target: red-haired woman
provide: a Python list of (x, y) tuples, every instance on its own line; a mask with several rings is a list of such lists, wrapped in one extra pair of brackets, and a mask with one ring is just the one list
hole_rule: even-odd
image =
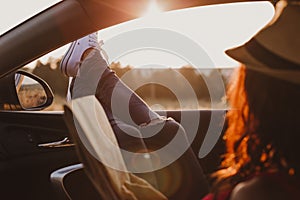
[(226, 53), (243, 64), (234, 74), (231, 85), (228, 91), (228, 97), (233, 108), (227, 113), (228, 128), (224, 136), (227, 150), (220, 170), (214, 174), (215, 181), (214, 190), (204, 200), (220, 199), (242, 200), (255, 199), (300, 199), (300, 114), (300, 38), (300, 2), (290, 1), (280, 1), (277, 6), (275, 18), (270, 24), (244, 45), (227, 51)]

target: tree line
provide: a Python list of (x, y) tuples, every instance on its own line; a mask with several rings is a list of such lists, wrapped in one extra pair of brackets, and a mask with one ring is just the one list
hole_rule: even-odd
[[(218, 73), (220, 73), (225, 84), (225, 88), (228, 81), (228, 77), (227, 75), (231, 69), (225, 70), (216, 69), (204, 70), (196, 69), (190, 66), (184, 66), (178, 69), (168, 68), (163, 68), (159, 69), (155, 68), (135, 68), (131, 66), (126, 66), (124, 67), (119, 63), (112, 63), (110, 67), (130, 88), (134, 88), (138, 95), (145, 99), (153, 98), (158, 99), (173, 99), (179, 96), (187, 99), (192, 97), (189, 89), (193, 90), (198, 100), (210, 101), (210, 95), (208, 90), (207, 83), (214, 84), (213, 80)], [(62, 97), (66, 96), (68, 84), (68, 78), (61, 74), (59, 67), (60, 60), (53, 60), (44, 64), (38, 61), (32, 72), (46, 81), (52, 89), (54, 94)], [(224, 95), (221, 87), (215, 86), (214, 91), (215, 95), (221, 99)], [(136, 86), (140, 86), (137, 89)]]

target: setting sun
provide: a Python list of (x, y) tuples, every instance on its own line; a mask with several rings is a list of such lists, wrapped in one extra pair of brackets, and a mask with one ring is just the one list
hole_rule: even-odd
[[(268, 2), (249, 2), (204, 6), (164, 12), (164, 7), (160, 7), (159, 1), (149, 0), (148, 9), (145, 9), (146, 16), (136, 19), (99, 31), (99, 37), (104, 40), (104, 48), (111, 59), (115, 48), (109, 48), (109, 41), (122, 33), (133, 31), (138, 29), (153, 28), (157, 28), (163, 30), (169, 30), (185, 36), (203, 48), (213, 61), (216, 66), (223, 67), (229, 67), (238, 66), (237, 62), (225, 55), (224, 50), (242, 44), (251, 38), (255, 33), (269, 22), (274, 14), (274, 9), (272, 4)], [(142, 67), (146, 63), (155, 63), (173, 68), (180, 67), (187, 64), (183, 59), (170, 53), (154, 50), (143, 50), (130, 52), (123, 55), (117, 59), (124, 65), (131, 65), (137, 67)], [(152, 39), (145, 35), (139, 35), (148, 41)], [(162, 38), (157, 38), (158, 42)], [(132, 41), (136, 41), (134, 38)]]
[[(236, 66), (238, 63), (224, 54), (224, 50), (242, 44), (251, 38), (255, 33), (269, 22), (274, 14), (274, 10), (273, 5), (269, 2), (247, 2), (196, 7), (164, 12), (167, 8), (166, 4), (161, 5), (159, 0), (147, 0), (147, 4), (139, 15), (143, 15), (143, 17), (116, 25), (98, 31), (99, 36), (104, 42), (103, 48), (106, 50), (109, 57), (114, 49), (109, 49), (105, 42), (122, 33), (138, 29), (151, 28), (159, 28), (165, 30), (172, 30), (189, 38), (202, 47), (209, 55), (214, 62), (216, 66), (225, 67)], [(180, 67), (186, 64), (186, 61), (169, 53), (150, 50), (143, 50), (130, 53), (123, 56), (118, 60), (124, 65), (131, 65), (137, 67), (143, 66), (145, 63), (152, 62), (172, 68)], [(27, 9), (19, 9), (15, 18), (4, 18), (10, 15), (2, 8), (2, 23), (0, 23), (0, 34), (5, 32), (8, 28), (14, 26), (28, 16)], [(58, 0), (42, 0), (38, 1), (44, 6), (39, 5), (33, 0), (27, 0), (26, 4), (28, 8), (35, 9), (34, 13), (40, 10), (51, 2), (58, 2)], [(50, 57), (57, 58), (61, 57), (70, 45), (66, 45), (40, 58), (41, 61), (46, 63)], [(6, 8), (6, 10), (12, 10), (14, 3), (8, 3), (5, 5), (12, 8), (10, 9)], [(35, 66), (35, 60), (29, 66)]]
[(157, 3), (156, 0), (150, 0), (146, 10), (144, 14), (142, 15), (145, 16), (152, 16), (162, 12), (162, 10)]

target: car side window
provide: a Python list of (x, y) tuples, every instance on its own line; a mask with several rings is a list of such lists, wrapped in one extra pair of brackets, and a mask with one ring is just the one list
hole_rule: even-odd
[[(212, 81), (216, 73), (221, 74), (225, 84), (227, 83), (232, 70), (231, 68), (225, 69), (210, 69), (200, 70), (188, 65), (176, 68), (144, 68), (128, 65), (124, 66), (119, 62), (112, 62), (109, 67), (132, 89), (151, 107), (155, 110), (201, 109), (211, 109), (212, 105), (210, 93), (207, 86), (207, 83)], [(28, 65), (24, 66), (22, 69), (30, 72), (38, 76), (48, 83), (54, 94), (54, 102), (45, 110), (61, 110), (66, 98), (68, 87), (68, 77), (65, 76), (60, 72), (59, 65), (64, 52), (62, 51), (55, 51), (57, 52), (52, 52), (43, 57), (36, 60)], [(216, 85), (214, 92), (217, 93), (217, 102), (214, 102), (214, 108), (221, 109), (228, 108), (222, 90), (218, 91)], [(192, 90), (192, 94), (191, 91), (187, 92), (187, 90)], [(62, 54), (56, 53), (61, 52)]]

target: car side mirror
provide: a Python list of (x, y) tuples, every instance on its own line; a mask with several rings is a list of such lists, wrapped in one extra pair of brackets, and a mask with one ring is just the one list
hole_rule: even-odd
[(53, 100), (53, 94), (48, 84), (38, 77), (32, 74), (25, 71), (17, 71), (14, 76), (15, 80), (15, 85), (16, 91), (20, 105), (24, 110), (41, 110), (47, 107), (52, 104)]
[(51, 105), (53, 101), (53, 95), (52, 91), (46, 82), (34, 75), (28, 72), (20, 70), (0, 79), (0, 109), (5, 110), (29, 110), (27, 111), (41, 110)]

